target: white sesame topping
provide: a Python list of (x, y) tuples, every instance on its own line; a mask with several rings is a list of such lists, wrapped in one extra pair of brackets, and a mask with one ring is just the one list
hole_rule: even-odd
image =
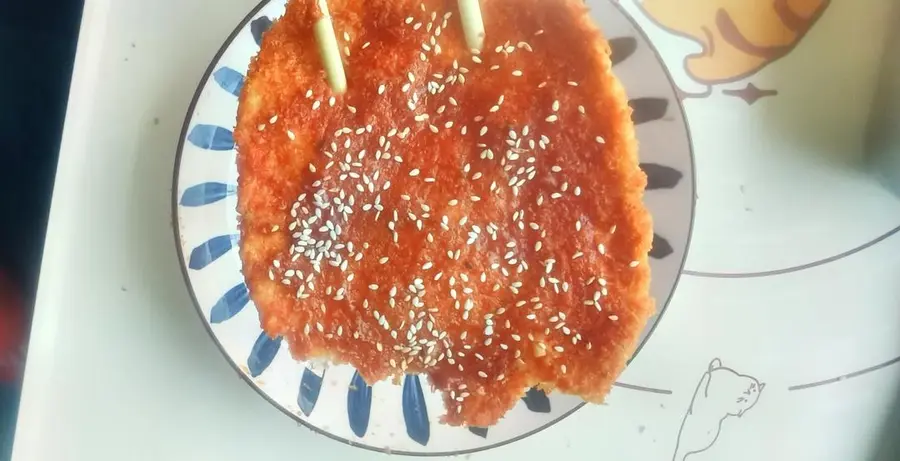
[(418, 169), (414, 169), (409, 172), (409, 176), (414, 177), (418, 176), (420, 174), (420, 170)]
[(573, 81), (569, 81), (567, 82), (569, 86), (577, 87), (579, 84), (577, 82)]
[(489, 376), (483, 371), (479, 371), (478, 374), (481, 378), (486, 378)]
[(551, 107), (554, 112), (558, 111), (560, 107), (560, 104), (558, 100), (554, 100)]
[(521, 77), (523, 74), (524, 73), (520, 70), (517, 69), (512, 71), (512, 75), (517, 77)]
[(636, 261), (632, 261), (629, 263), (629, 267), (634, 268), (638, 266), (639, 265), (639, 261), (634, 260)]
[(595, 139), (597, 143), (601, 144), (605, 144), (605, 139), (601, 136), (597, 136)]
[(555, 122), (558, 120), (558, 116), (554, 114), (549, 116), (544, 120), (551, 123), (554, 122)]

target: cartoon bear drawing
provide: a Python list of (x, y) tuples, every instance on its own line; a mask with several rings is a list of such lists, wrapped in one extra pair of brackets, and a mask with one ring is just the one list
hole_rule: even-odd
[(696, 389), (679, 431), (673, 461), (683, 461), (691, 455), (705, 451), (713, 445), (719, 436), (724, 421), (731, 417), (740, 417), (756, 405), (765, 385), (752, 376), (740, 374), (729, 368), (723, 366), (720, 359), (716, 358), (710, 362), (707, 370), (702, 377)]

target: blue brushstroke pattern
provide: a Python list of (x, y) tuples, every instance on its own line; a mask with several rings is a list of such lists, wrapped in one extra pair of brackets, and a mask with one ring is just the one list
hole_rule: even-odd
[(670, 189), (676, 187), (684, 175), (678, 170), (669, 166), (652, 163), (641, 163), (640, 166), (647, 176), (647, 190), (666, 189)]
[(428, 443), (430, 436), (430, 426), (422, 388), (419, 377), (415, 375), (407, 375), (404, 379), (402, 395), (402, 403), (404, 419), (406, 424), (407, 434), (416, 442), (424, 446)]
[(469, 432), (483, 438), (486, 438), (488, 433), (488, 428), (482, 427), (470, 427), (472, 426), (468, 427)]
[(542, 391), (536, 388), (530, 388), (522, 399), (525, 402), (526, 406), (530, 411), (540, 413), (549, 413), (551, 410), (550, 402), (546, 394)]
[(214, 125), (199, 124), (193, 127), (187, 138), (190, 143), (200, 148), (205, 149), (219, 151), (227, 151), (233, 149), (235, 144), (232, 132), (225, 128)]
[(271, 338), (264, 332), (261, 332), (254, 345), (247, 360), (248, 367), (251, 377), (256, 377), (263, 373), (273, 360), (280, 348), (283, 337)]
[(181, 197), (180, 204), (187, 207), (198, 207), (217, 202), (227, 197), (236, 193), (236, 186), (217, 182), (207, 182), (192, 186), (186, 189)]
[(235, 96), (239, 96), (244, 83), (244, 76), (234, 69), (227, 67), (222, 67), (213, 74), (214, 80), (218, 83), (221, 88)]
[(243, 309), (249, 301), (249, 295), (248, 288), (245, 283), (240, 283), (229, 290), (221, 297), (211, 309), (210, 314), (210, 323), (214, 324), (223, 322), (233, 317)]
[(662, 259), (670, 255), (674, 252), (674, 249), (667, 239), (655, 233), (654, 232), (652, 247), (649, 253), (649, 256), (654, 259)]
[(297, 402), (300, 409), (306, 416), (310, 416), (315, 406), (320, 393), (325, 371), (322, 372), (322, 376), (318, 375), (307, 366), (302, 375)]
[(357, 371), (355, 372), (349, 387), (347, 400), (348, 408), (348, 418), (351, 429), (357, 437), (364, 437), (368, 427), (370, 415), (372, 398), (372, 389), (362, 378)]
[(262, 41), (264, 33), (268, 31), (271, 27), (273, 23), (271, 19), (266, 16), (262, 16), (251, 21), (251, 33), (257, 45), (261, 46)]
[(191, 252), (189, 263), (189, 269), (199, 270), (204, 268), (217, 259), (232, 249), (237, 244), (239, 235), (234, 234), (232, 235), (223, 235), (215, 237), (195, 248)]

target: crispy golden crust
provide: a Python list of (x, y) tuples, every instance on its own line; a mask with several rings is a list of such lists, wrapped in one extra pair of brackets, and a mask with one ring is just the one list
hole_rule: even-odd
[(486, 35), (485, 50), (475, 58), (463, 46), (454, 0), (331, 0), (330, 5), (341, 45), (347, 47), (348, 93), (331, 100), (311, 33), (315, 14), (312, 0), (292, 0), (281, 20), (268, 32), (241, 94), (237, 128), (241, 254), (245, 277), (267, 333), (286, 337), (296, 359), (323, 357), (355, 366), (369, 383), (408, 372), (427, 374), (435, 388), (444, 392), (448, 424), (484, 426), (495, 423), (531, 385), (573, 394), (600, 403), (625, 365), (652, 310), (647, 259), (652, 237), (650, 218), (641, 201), (646, 179), (638, 167), (634, 132), (624, 91), (611, 73), (608, 46), (577, 0), (483, 0)]

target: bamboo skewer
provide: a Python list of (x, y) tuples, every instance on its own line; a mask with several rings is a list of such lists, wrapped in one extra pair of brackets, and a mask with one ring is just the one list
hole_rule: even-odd
[(345, 92), (347, 88), (347, 82), (339, 47), (335, 34), (334, 28), (326, 0), (316, 0), (322, 17), (314, 24), (314, 33), (315, 37), (326, 74), (326, 78), (332, 90), (335, 94), (341, 94)]
[(470, 49), (481, 51), (483, 46), (485, 35), (484, 25), (479, 0), (458, 0), (458, 7), (460, 12), (461, 20), (467, 46)]

